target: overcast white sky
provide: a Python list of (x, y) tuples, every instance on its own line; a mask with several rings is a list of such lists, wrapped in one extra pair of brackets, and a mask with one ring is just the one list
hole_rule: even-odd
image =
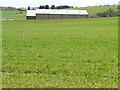
[(68, 5), (80, 7), (89, 6), (100, 5), (104, 5), (109, 4), (110, 5), (114, 4), (118, 4), (119, 0), (0, 0), (0, 6), (7, 6), (22, 7), (29, 7), (27, 6), (37, 7), (41, 5)]

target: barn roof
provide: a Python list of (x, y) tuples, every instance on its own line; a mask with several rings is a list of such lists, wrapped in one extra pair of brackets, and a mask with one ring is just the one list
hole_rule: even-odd
[(86, 10), (59, 10), (45, 9), (36, 9), (36, 14), (88, 14)]
[(27, 10), (27, 16), (36, 16), (36, 14), (71, 14), (84, 15), (88, 15), (88, 14), (87, 10), (60, 10), (46, 9), (38, 9), (34, 10)]

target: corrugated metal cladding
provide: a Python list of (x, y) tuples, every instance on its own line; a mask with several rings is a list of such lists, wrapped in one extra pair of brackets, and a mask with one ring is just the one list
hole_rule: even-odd
[(82, 18), (88, 18), (88, 12), (85, 10), (59, 10), (45, 9), (38, 9), (34, 10), (27, 10), (27, 14), (26, 18), (29, 19), (67, 19)]

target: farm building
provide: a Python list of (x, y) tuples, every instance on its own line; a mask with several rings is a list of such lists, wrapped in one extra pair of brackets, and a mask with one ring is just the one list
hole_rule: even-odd
[(88, 18), (88, 14), (87, 10), (59, 10), (45, 9), (38, 9), (34, 10), (27, 10), (27, 14), (26, 18), (29, 19), (67, 19), (82, 18)]

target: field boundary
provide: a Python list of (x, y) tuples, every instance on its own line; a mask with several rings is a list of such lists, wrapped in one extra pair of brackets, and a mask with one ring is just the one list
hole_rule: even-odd
[[(0, 90), (2, 87), (2, 21), (0, 21)], [(0, 11), (0, 15), (1, 17), (0, 18), (2, 18), (2, 11)]]

